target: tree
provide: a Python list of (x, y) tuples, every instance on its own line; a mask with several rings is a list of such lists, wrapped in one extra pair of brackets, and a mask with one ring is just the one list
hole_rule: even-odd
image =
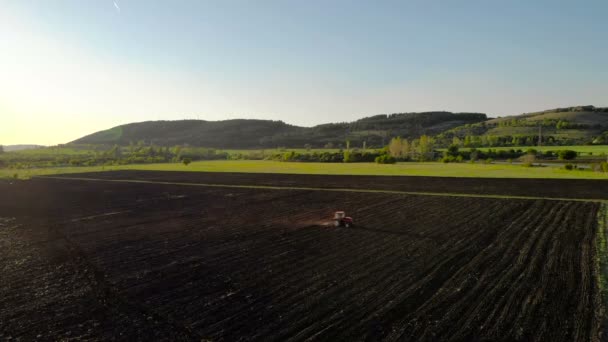
[(490, 147), (491, 146), (495, 146), (499, 145), (499, 137), (497, 136), (492, 135), (488, 135), (487, 137), (487, 141)]
[(521, 142), (520, 143), (520, 138), (516, 136), (515, 136), (513, 137), (512, 138), (511, 145), (514, 146), (519, 146)]
[(423, 160), (421, 161), (432, 159), (433, 155), (432, 157), (434, 147), (434, 143), (433, 139), (429, 136), (425, 135), (422, 135), (419, 140), (419, 144), (418, 151), (420, 155), (420, 160)]
[(401, 156), (406, 158), (410, 158), (409, 157), (412, 151), (411, 146), (408, 140), (406, 139), (402, 139), (401, 144)]
[(448, 147), (447, 154), (449, 156), (455, 157), (459, 155), (459, 149), (458, 145), (454, 144), (453, 144)]
[(157, 153), (157, 152), (154, 147), (154, 145), (150, 145), (149, 149), (148, 150), (148, 155), (152, 157), (155, 157)]
[(559, 120), (556, 125), (556, 129), (560, 130), (561, 129), (567, 129), (569, 125), (567, 121), (565, 121)]
[(401, 157), (402, 151), (402, 141), (400, 137), (394, 137), (396, 138), (392, 138), (390, 142), (388, 147), (390, 156), (397, 158)]
[(471, 137), (470, 135), (466, 135), (464, 141), (464, 146), (466, 147), (470, 147), (472, 142), (471, 141)]
[(419, 141), (417, 139), (413, 139), (410, 144), (410, 154), (412, 154), (418, 151)]
[(452, 139), (452, 145), (461, 146), (462, 143), (460, 139), (456, 136), (455, 135)]
[(115, 160), (120, 159), (122, 155), (120, 147), (118, 145), (114, 145), (112, 149), (109, 151), (108, 152), (109, 157)]
[(482, 145), (482, 138), (480, 136), (476, 136), (474, 135), (472, 136), (471, 137), (471, 145), (475, 147), (478, 147)]
[(182, 163), (186, 166), (187, 166), (191, 163), (191, 159), (189, 158), (184, 158), (182, 161)]
[(176, 145), (178, 146), (175, 146), (173, 152), (175, 156), (175, 161), (179, 161), (181, 159), (182, 151), (182, 147), (180, 145)]
[(0, 145), (0, 154), (4, 153), (4, 149), (3, 145)]
[(132, 140), (131, 142), (130, 140), (129, 145), (129, 154), (132, 155), (134, 154), (135, 149), (135, 145)]

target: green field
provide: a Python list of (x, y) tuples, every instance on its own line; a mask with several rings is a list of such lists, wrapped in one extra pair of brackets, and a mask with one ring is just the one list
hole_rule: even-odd
[[(531, 148), (543, 152), (548, 151), (569, 150), (573, 150), (579, 152), (583, 155), (588, 155), (591, 153), (598, 156), (602, 154), (602, 153), (608, 155), (608, 145), (576, 145), (572, 146), (529, 146), (507, 147), (481, 147), (475, 149), (482, 151), (486, 151), (490, 149), (498, 151), (503, 150), (507, 151), (512, 149), (515, 150), (521, 149), (521, 150), (525, 151)], [(465, 151), (469, 151), (471, 148), (460, 148), (460, 150)], [(438, 149), (441, 150), (447, 150), (445, 149)]]
[(117, 170), (148, 170), (171, 171), (212, 172), (237, 172), (270, 173), (358, 175), (392, 175), (415, 176), (468, 177), (513, 178), (542, 178), (585, 179), (608, 179), (608, 174), (584, 170), (574, 170), (570, 171), (555, 167), (525, 167), (517, 165), (501, 164), (487, 164), (453, 163), (447, 164), (436, 162), (418, 163), (414, 162), (385, 165), (370, 163), (308, 163), (261, 161), (239, 161), (206, 161), (194, 162), (187, 166), (176, 163), (148, 164), (109, 166), (50, 168), (26, 169), (0, 169), (0, 178), (12, 178), (16, 173), (18, 178), (23, 179), (38, 175)]

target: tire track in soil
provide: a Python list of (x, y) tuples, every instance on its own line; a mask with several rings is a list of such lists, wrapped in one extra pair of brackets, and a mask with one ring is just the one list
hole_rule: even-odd
[[(409, 320), (412, 320), (407, 318), (408, 316), (407, 315), (402, 321), (401, 323), (395, 323), (394, 325), (402, 327), (401, 329), (405, 329), (403, 328), (410, 326), (415, 326), (417, 325), (416, 321), (408, 323), (405, 323)], [(396, 330), (387, 338), (392, 339), (396, 339), (396, 337), (404, 333), (402, 332), (398, 332), (401, 330)], [(414, 313), (409, 317), (413, 316), (417, 317), (421, 316), (423, 311), (418, 312)], [(428, 306), (428, 303), (422, 305), (419, 310), (424, 310), (425, 305)], [(443, 290), (441, 290), (436, 294), (433, 296), (441, 295), (442, 292), (443, 294)], [(463, 269), (467, 269), (464, 267), (457, 270), (456, 271), (461, 273)], [(429, 319), (430, 321), (434, 321), (434, 319)], [(489, 244), (490, 247), (493, 244)], [(388, 331), (392, 330), (394, 329), (388, 329), (390, 330)], [(409, 312), (413, 312), (415, 311), (411, 311)], [(396, 315), (399, 316), (399, 314)], [(452, 276), (454, 275), (449, 275)]]
[[(528, 229), (535, 226), (541, 219), (537, 214), (537, 210), (543, 210), (547, 205), (543, 203), (537, 203), (534, 207), (527, 211), (523, 218), (511, 224), (510, 227), (517, 227), (520, 222), (528, 222), (525, 226), (517, 231), (515, 237), (509, 237), (510, 229), (508, 228), (496, 237), (497, 244), (493, 245), (489, 245), (494, 256), (486, 256), (482, 255), (479, 259), (488, 263), (488, 266), (496, 262), (491, 261), (498, 258), (499, 262), (495, 269), (506, 269), (509, 271), (498, 276), (504, 279), (512, 273), (517, 275), (519, 271), (507, 268), (515, 263), (509, 258), (509, 254), (505, 254), (504, 249), (495, 248), (503, 246), (500, 242), (504, 240), (512, 241), (507, 248), (517, 248), (527, 240), (528, 236), (525, 235)], [(440, 307), (444, 305), (450, 308), (449, 303), (455, 299), (444, 299), (444, 304), (439, 303), (433, 305), (437, 308), (434, 315), (432, 310), (425, 314), (423, 312), (417, 313), (417, 316), (423, 315), (428, 315), (429, 322), (435, 322), (444, 315)], [(441, 326), (430, 326), (428, 327), (421, 326), (409, 333), (415, 335), (420, 334), (424, 335), (432, 333), (441, 332)], [(471, 285), (468, 276), (463, 284), (459, 284), (451, 287), (458, 289), (457, 293), (453, 293), (451, 297), (460, 297), (462, 293), (467, 291)], [(481, 265), (475, 265), (475, 258), (471, 262), (473, 266), (463, 268), (460, 272), (462, 274), (468, 274), (475, 269), (488, 270)], [(488, 294), (489, 298), (505, 298), (499, 295), (492, 296)], [(482, 275), (478, 278), (483, 279), (487, 278), (492, 279), (490, 275), (486, 276)], [(493, 308), (501, 307), (499, 303), (494, 303)], [(463, 317), (456, 313), (452, 313), (453, 317)], [(489, 293), (479, 289), (475, 289), (482, 293)], [(495, 285), (499, 284), (502, 280), (498, 280)], [(478, 285), (483, 285), (483, 282), (478, 282)], [(449, 316), (444, 319), (449, 322)], [(454, 309), (459, 307), (454, 304)], [(445, 334), (450, 337), (450, 332)], [(438, 294), (445, 296), (445, 293)], [(421, 331), (418, 329), (425, 329)]]
[[(150, 329), (150, 332), (146, 333), (141, 337), (137, 332), (136, 339), (145, 338), (151, 338), (178, 341), (189, 341), (201, 338), (197, 334), (186, 327), (157, 314), (153, 311), (129, 301), (120, 295), (106, 282), (105, 275), (93, 264), (88, 260), (87, 256), (78, 245), (61, 232), (57, 226), (52, 226), (51, 230), (59, 238), (65, 241), (68, 251), (70, 259), (74, 260), (75, 265), (83, 264), (79, 269), (85, 269), (84, 274), (86, 279), (92, 288), (96, 296), (96, 300), (104, 309), (108, 315), (117, 315), (136, 320), (140, 319), (144, 321), (146, 326), (145, 330)], [(153, 321), (149, 323), (145, 321)]]
[[(390, 312), (396, 310), (396, 308), (403, 303), (399, 298), (400, 294), (395, 294), (400, 287), (398, 286), (393, 286), (393, 289), (386, 289), (380, 292), (387, 294), (383, 297), (375, 298), (376, 303), (373, 305), (366, 305), (366, 307), (375, 307), (377, 308), (371, 316), (377, 316), (386, 315)], [(371, 325), (367, 324), (354, 324), (349, 327), (343, 327), (347, 330), (343, 330), (344, 334), (353, 338), (360, 335), (361, 331), (373, 331), (375, 335), (382, 334), (382, 331), (386, 331), (387, 328), (375, 323)], [(354, 322), (361, 322), (365, 316), (371, 314), (361, 311), (358, 316), (355, 316)], [(512, 211), (512, 208), (505, 208), (503, 207), (498, 209), (501, 215), (506, 215)], [(392, 279), (386, 279), (389, 284), (393, 283)], [(412, 282), (419, 281), (420, 278), (412, 280)], [(392, 303), (392, 305), (385, 305), (382, 303)], [(421, 272), (423, 274), (429, 272), (425, 270)], [(400, 295), (405, 298), (405, 292)], [(390, 300), (390, 297), (394, 297), (395, 299)], [(438, 265), (431, 265), (431, 267), (435, 267)]]
[[(382, 283), (378, 284), (373, 284), (373, 287), (379, 288), (377, 292), (382, 295), (372, 298), (367, 298), (371, 300), (367, 302), (363, 313), (349, 312), (348, 317), (349, 322), (347, 326), (342, 326), (337, 330), (341, 331), (342, 336), (349, 336), (348, 330), (354, 327), (358, 328), (360, 333), (353, 333), (351, 337), (360, 336), (361, 331), (367, 331), (370, 329), (365, 329), (361, 330), (361, 322), (367, 314), (368, 316), (370, 310), (374, 312), (374, 307), (381, 305), (379, 303), (391, 302), (391, 297), (394, 296), (394, 289), (402, 286), (402, 283), (412, 282), (416, 279), (401, 279), (397, 276), (393, 278), (392, 276), (396, 273), (395, 270), (402, 266), (392, 260), (386, 262), (386, 258), (377, 258), (385, 262), (385, 264), (379, 264), (378, 269), (385, 272), (381, 273), (374, 272), (368, 275), (368, 277), (374, 276), (379, 279), (383, 279)], [(369, 288), (364, 287), (358, 291), (340, 291), (337, 293), (345, 293), (345, 297), (361, 298), (362, 294), (369, 292)], [(325, 317), (315, 318), (317, 322), (323, 322), (323, 326), (327, 327), (334, 321)], [(328, 336), (322, 335), (322, 339), (332, 339), (331, 335)], [(346, 284), (345, 289), (355, 285), (353, 284)], [(396, 268), (390, 268), (393, 264)], [(333, 316), (334, 319), (340, 318)], [(378, 311), (382, 311), (381, 307)], [(308, 329), (313, 329), (313, 326)], [(377, 313), (372, 315), (379, 315)], [(344, 296), (338, 296), (339, 298)], [(353, 322), (359, 322), (358, 324)]]
[(343, 291), (338, 291), (341, 292)]
[[(522, 229), (526, 232), (530, 232), (531, 236), (524, 236), (525, 240), (521, 242), (524, 246), (520, 250), (519, 254), (512, 262), (516, 267), (509, 270), (502, 279), (497, 282), (495, 288), (501, 286), (507, 287), (510, 284), (515, 284), (514, 288), (510, 289), (508, 296), (503, 296), (501, 301), (496, 304), (494, 310), (499, 315), (495, 320), (498, 324), (491, 325), (492, 321), (489, 317), (482, 326), (494, 327), (495, 331), (508, 331), (510, 336), (514, 336), (519, 339), (524, 338), (521, 334), (518, 324), (512, 316), (515, 310), (513, 307), (523, 301), (517, 301), (513, 299), (518, 298), (529, 298), (528, 295), (532, 290), (528, 284), (527, 279), (534, 274), (533, 270), (538, 263), (542, 263), (544, 250), (549, 236), (553, 234), (557, 226), (549, 224), (548, 229), (542, 229), (544, 216), (552, 216), (553, 223), (557, 223), (563, 217), (561, 209), (554, 205), (548, 214), (541, 214), (542, 212), (534, 215), (542, 218), (527, 226), (535, 228), (530, 230), (526, 228)], [(530, 301), (526, 299), (523, 302), (523, 310)], [(492, 331), (489, 331), (490, 337), (498, 338)], [(541, 249), (543, 253), (537, 254), (533, 252)], [(474, 314), (470, 317), (479, 317)], [(469, 321), (470, 326), (475, 325)], [(541, 234), (536, 234), (541, 230)], [(539, 261), (535, 260), (540, 257)]]

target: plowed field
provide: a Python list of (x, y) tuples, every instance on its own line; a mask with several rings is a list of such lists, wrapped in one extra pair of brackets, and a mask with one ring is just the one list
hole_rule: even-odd
[[(0, 339), (176, 340), (213, 341), (357, 340), (416, 341), (452, 340), (593, 341), (600, 340), (601, 304), (596, 263), (597, 203), (579, 201), (428, 196), (399, 194), (203, 187), (48, 179), (36, 179), (26, 182), (0, 183)], [(334, 210), (344, 210), (355, 219), (355, 228), (334, 228), (328, 220)]]

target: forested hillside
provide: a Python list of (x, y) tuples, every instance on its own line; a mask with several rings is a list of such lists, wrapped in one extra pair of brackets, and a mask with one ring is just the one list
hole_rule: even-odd
[(172, 146), (176, 145), (231, 149), (284, 148), (343, 148), (349, 142), (351, 147), (382, 147), (387, 145), (391, 138), (416, 139), (423, 135), (432, 136), (436, 147), (454, 144), (467, 147), (520, 146), (537, 145), (541, 135), (541, 144), (548, 145), (608, 144), (608, 108), (599, 108), (592, 106), (579, 106), (548, 110), (540, 112), (488, 119), (486, 114), (437, 112), (382, 114), (368, 117), (351, 122), (322, 124), (312, 127), (293, 126), (280, 121), (242, 119), (219, 121), (187, 120), (175, 121), (152, 121), (128, 124), (95, 133), (76, 140), (73, 144), (118, 145), (124, 146), (137, 143), (160, 146)]
[(560, 108), (537, 112), (492, 119), (486, 121), (465, 125), (447, 130), (436, 137), (437, 142), (445, 146), (453, 141), (460, 141), (461, 145), (473, 147), (484, 146), (524, 146), (537, 145), (541, 136), (541, 144), (550, 145), (571, 145), (594, 144), (608, 144), (608, 108), (599, 108), (592, 106), (579, 106), (575, 107)]
[(219, 121), (188, 120), (174, 121), (150, 121), (123, 125), (89, 135), (71, 142), (77, 144), (127, 145), (142, 141), (147, 144), (162, 146), (183, 145), (239, 149), (288, 147), (292, 148), (315, 147), (343, 147), (348, 139), (352, 146), (362, 146), (364, 142), (368, 147), (385, 145), (393, 136), (414, 138), (424, 134), (435, 135), (449, 129), (468, 124), (480, 123), (488, 118), (485, 114), (475, 113), (424, 112), (426, 113), (411, 113), (383, 114), (365, 118), (349, 123), (332, 123), (309, 127), (292, 126), (281, 121), (257, 120), (246, 120), (242, 119)]

